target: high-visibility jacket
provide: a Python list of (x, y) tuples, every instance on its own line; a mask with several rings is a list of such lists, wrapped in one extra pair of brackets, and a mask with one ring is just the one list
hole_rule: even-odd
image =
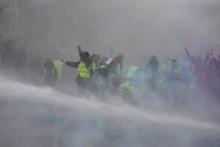
[(94, 62), (92, 62), (91, 68), (93, 73), (94, 72), (98, 69), (96, 68), (98, 68), (96, 63)]
[(125, 81), (121, 83), (119, 87), (119, 91), (121, 94), (125, 92), (133, 92), (134, 90), (134, 89), (130, 80), (125, 80)]
[(118, 75), (122, 75), (122, 67), (120, 63), (118, 65), (117, 63), (116, 71)]
[(53, 61), (55, 68), (56, 69), (58, 78), (62, 78), (63, 76), (64, 66), (64, 62), (59, 59)]
[(136, 90), (133, 84), (132, 83), (131, 78), (132, 80), (132, 78), (135, 74), (139, 68), (138, 66), (134, 66), (130, 67), (126, 75), (126, 77), (127, 79), (120, 84), (119, 88), (119, 92), (122, 94), (125, 92), (130, 92), (135, 93), (136, 91)]
[(138, 66), (131, 66), (128, 71), (126, 75), (126, 78), (132, 78), (135, 74), (139, 68)]
[(101, 66), (98, 68), (103, 69), (104, 69), (108, 67), (109, 66), (105, 64), (101, 64), (103, 65), (99, 65)]
[(86, 67), (86, 65), (84, 61), (80, 61), (79, 66), (78, 64), (77, 70), (79, 77), (86, 78), (90, 78), (91, 76), (91, 65), (90, 67)]

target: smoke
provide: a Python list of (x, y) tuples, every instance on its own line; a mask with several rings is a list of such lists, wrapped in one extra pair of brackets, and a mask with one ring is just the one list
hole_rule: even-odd
[[(111, 95), (105, 103), (94, 97), (81, 99), (74, 95), (68, 96), (46, 87), (41, 88), (12, 81), (0, 76), (0, 115), (1, 119), (0, 126), (0, 146), (32, 146), (62, 146), (66, 147), (73, 146), (79, 147), (88, 146), (116, 146), (123, 147), (127, 146), (150, 147), (161, 146), (166, 147), (171, 146), (188, 147), (219, 146), (219, 104), (209, 97), (201, 97), (199, 90), (193, 87), (190, 98), (181, 86), (166, 85), (164, 90), (169, 91), (162, 96), (155, 94), (149, 87), (145, 87), (147, 95), (143, 97), (137, 97), (138, 106), (131, 106), (122, 100), (115, 100)], [(209, 48), (214, 48), (215, 52), (219, 53), (219, 23), (218, 17), (220, 4), (217, 0), (168, 0), (164, 1), (160, 0), (113, 0), (109, 1), (99, 0), (18, 0), (11, 1), (6, 0), (0, 0), (0, 27), (1, 39), (11, 38), (21, 45), (25, 45), (34, 56), (44, 56), (62, 57), (66, 60), (71, 58), (78, 59), (75, 49), (77, 45), (81, 44), (83, 49), (106, 56), (116, 55), (124, 52), (126, 61), (133, 65), (154, 54), (161, 58), (173, 58), (183, 55), (183, 46), (188, 46), (194, 55), (203, 54)], [(186, 98), (189, 104), (180, 104), (188, 107), (182, 112), (178, 108), (158, 109), (167, 105), (165, 97), (170, 98), (168, 102), (175, 102), (170, 96), (171, 92)], [(73, 91), (72, 84), (63, 86), (64, 91)], [(187, 79), (189, 73), (184, 73)]]
[[(40, 146), (44, 147), (49, 146), (60, 146), (67, 147), (74, 146), (78, 147), (89, 146), (96, 147), (107, 146), (118, 146), (122, 147), (133, 146), (143, 147), (147, 145), (148, 147), (158, 146), (169, 147), (169, 146), (192, 147), (205, 147), (209, 143), (213, 143), (208, 146), (218, 146), (219, 142), (218, 138), (220, 131), (220, 126), (211, 121), (206, 121), (192, 117), (188, 117), (170, 113), (145, 110), (119, 103), (117, 104), (103, 103), (96, 100), (85, 100), (72, 96), (65, 95), (48, 88), (41, 88), (12, 81), (6, 79), (2, 77), (0, 79), (1, 110), (0, 112), (2, 120), (0, 124), (0, 145), (13, 147)], [(14, 92), (5, 92), (10, 90)]]
[(195, 54), (202, 54), (209, 48), (213, 47), (217, 52), (219, 48), (219, 22), (217, 18), (219, 13), (219, 2), (215, 0), (206, 1), (204, 0), (169, 0), (165, 2), (160, 0), (148, 1), (140, 0), (136, 1), (128, 0), (114, 0), (110, 1), (96, 0), (91, 1), (87, 0), (62, 0), (39, 0), (37, 1), (31, 0), (16, 1), (18, 14), (16, 17), (15, 23), (19, 26), (13, 34), (22, 42), (29, 45), (32, 49), (34, 53), (43, 52), (54, 55), (60, 54), (66, 57), (73, 53), (75, 46), (80, 44), (87, 50), (109, 56), (111, 51), (115, 54), (123, 52), (127, 58), (137, 60), (142, 56), (149, 56), (155, 54), (161, 57), (168, 56), (180, 56), (183, 52), (183, 47), (186, 46), (193, 49)]

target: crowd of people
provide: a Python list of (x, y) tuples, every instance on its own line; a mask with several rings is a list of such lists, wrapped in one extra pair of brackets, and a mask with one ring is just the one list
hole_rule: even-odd
[(106, 93), (109, 93), (113, 95), (120, 95), (121, 97), (134, 104), (140, 103), (144, 102), (140, 100), (150, 98), (155, 93), (170, 105), (182, 105), (187, 102), (187, 99), (198, 97), (211, 97), (216, 99), (220, 99), (220, 55), (216, 55), (213, 53), (213, 49), (209, 49), (205, 58), (199, 56), (195, 57), (191, 55), (189, 50), (185, 47), (185, 54), (177, 59), (171, 59), (164, 62), (160, 63), (156, 56), (152, 56), (149, 61), (145, 61), (140, 65), (129, 65), (125, 64), (123, 54), (120, 54), (115, 57), (102, 57), (97, 54), (91, 54), (87, 51), (83, 51), (80, 46), (77, 47), (80, 59), (79, 61), (65, 61), (62, 59), (54, 59), (48, 58), (44, 59), (40, 57), (32, 57), (28, 56), (25, 47), (16, 48), (14, 42), (9, 41), (0, 45), (1, 65), (4, 67), (8, 67), (11, 69), (27, 69), (32, 72), (30, 76), (39, 75), (47, 85), (53, 87), (56, 85), (56, 81), (63, 78), (64, 66), (75, 68), (77, 73), (77, 76), (75, 80), (77, 84), (79, 93), (85, 93), (86, 91), (99, 97), (105, 97)]
[(35, 84), (45, 84), (49, 86), (54, 87), (56, 83), (56, 81), (62, 77), (64, 75), (62, 75), (64, 67), (64, 62), (62, 59), (58, 58), (57, 59), (47, 58), (44, 59), (43, 57), (30, 55), (27, 52), (27, 48), (23, 46), (21, 47), (16, 44), (14, 40), (8, 40), (10, 41), (1, 42), (0, 45), (0, 59), (1, 71), (6, 71), (6, 73), (15, 73), (18, 77), (22, 77), (22, 79), (26, 80), (30, 80)]

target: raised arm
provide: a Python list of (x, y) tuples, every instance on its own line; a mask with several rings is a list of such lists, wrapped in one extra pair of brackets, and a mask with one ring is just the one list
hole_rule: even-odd
[(81, 59), (83, 59), (83, 55), (84, 57), (82, 50), (81, 51), (81, 46), (79, 46), (81, 45), (77, 46), (78, 52)]
[(67, 64), (65, 65), (72, 67), (73, 68), (77, 68), (79, 63), (80, 62), (74, 62), (68, 61), (64, 63)]

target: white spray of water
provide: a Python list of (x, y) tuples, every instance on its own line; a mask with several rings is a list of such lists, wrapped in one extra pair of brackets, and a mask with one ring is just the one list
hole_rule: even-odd
[[(127, 117), (131, 119), (154, 122), (161, 124), (185, 126), (203, 130), (211, 130), (220, 131), (220, 126), (219, 126), (205, 122), (199, 121), (184, 117), (180, 115), (168, 115), (165, 113), (160, 113), (149, 111), (139, 109), (122, 103), (113, 105), (113, 104), (102, 103), (97, 100), (91, 99), (93, 100), (88, 100), (77, 98), (74, 96), (70, 96), (57, 92), (50, 88), (45, 87), (41, 88), (30, 85), (23, 84), (18, 82), (8, 80), (1, 78), (0, 87), (0, 92), (1, 96), (6, 97), (17, 98), (34, 102), (49, 103), (60, 106), (82, 110), (87, 109), (90, 111), (101, 112), (107, 115), (111, 115), (113, 114), (117, 116)], [(6, 92), (10, 90), (12, 92)]]
[(0, 99), (1, 103), (0, 112), (1, 121), (0, 126), (0, 145), (14, 146), (18, 147), (33, 146), (31, 147), (40, 146), (50, 146), (54, 147), (61, 146), (66, 147), (73, 146), (80, 147), (89, 146), (96, 147), (107, 146), (133, 147), (135, 146), (140, 147), (148, 145), (149, 147), (160, 146), (166, 147), (171, 146), (190, 147), (194, 145), (200, 145), (201, 140), (196, 140), (204, 137), (209, 139), (220, 135), (220, 126), (209, 122), (194, 119), (175, 114), (163, 113), (150, 110), (143, 110), (139, 108), (127, 105), (122, 102), (109, 103), (105, 102), (101, 102), (94, 98), (92, 99), (78, 98), (75, 96), (66, 95), (58, 92), (50, 88), (44, 87), (36, 87), (0, 77)]

